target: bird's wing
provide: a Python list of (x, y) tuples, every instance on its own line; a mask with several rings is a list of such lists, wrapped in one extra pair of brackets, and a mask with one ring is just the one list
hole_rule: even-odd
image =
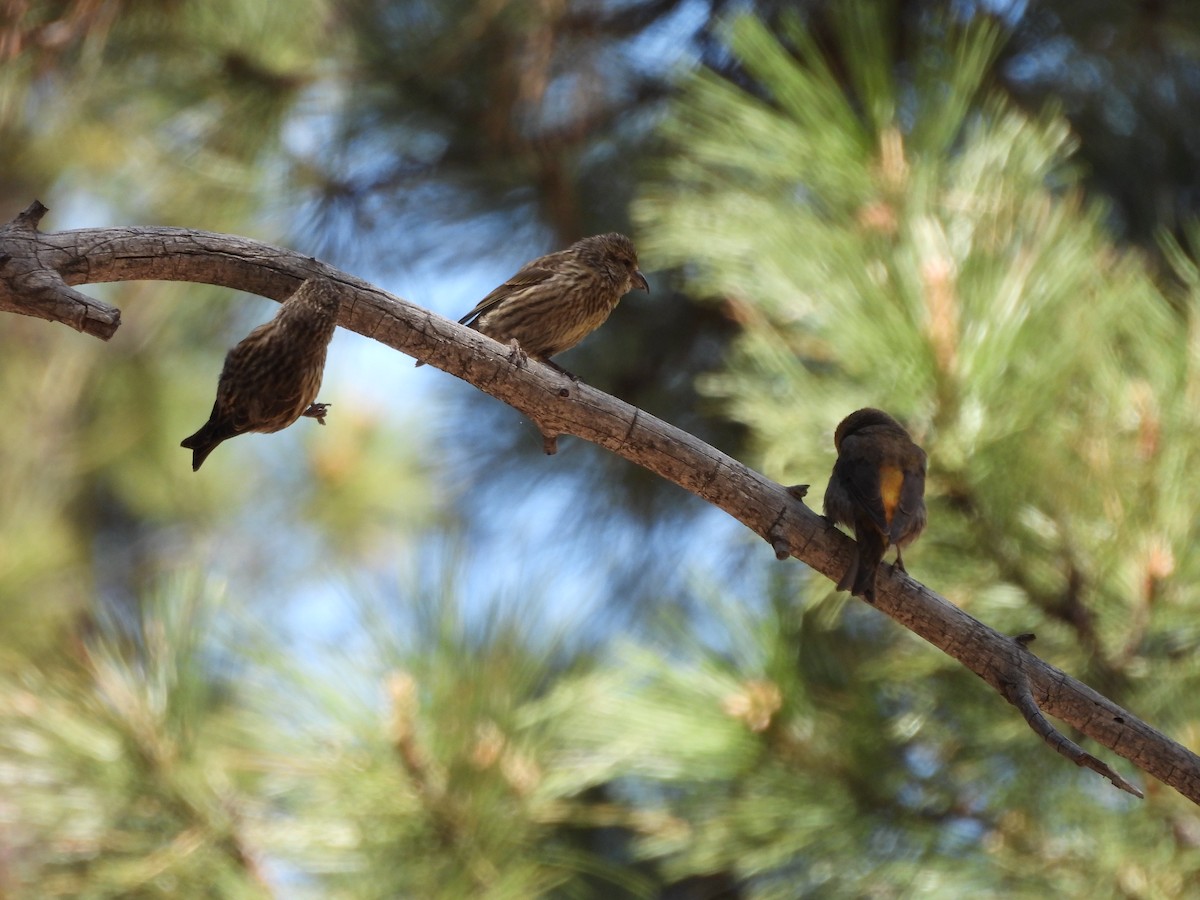
[(889, 529), (889, 538), (894, 544), (907, 534), (911, 540), (915, 535), (909, 533), (915, 528), (918, 533), (923, 527), (926, 514), (924, 502), (924, 496), (926, 473), (926, 454), (918, 449), (918, 455), (905, 466), (903, 472), (903, 481), (900, 489), (898, 501), (894, 510)]
[(881, 461), (876, 454), (861, 451), (850, 442), (858, 443), (852, 435), (846, 439), (835, 465), (835, 476), (839, 478), (859, 509), (867, 513), (869, 520), (880, 533), (888, 533), (888, 519), (881, 493)]
[(220, 374), (216, 399), (211, 418), (220, 433), (229, 438), (244, 433), (251, 425), (248, 407), (243, 396), (255, 355), (254, 344), (266, 326), (261, 324), (228, 352)]
[(459, 320), (459, 324), (470, 325), (483, 314), (491, 310), (523, 288), (544, 282), (556, 274), (556, 270), (552, 267), (553, 259), (557, 254), (551, 254), (528, 263), (509, 279), (486, 295), (472, 310)]
[(298, 404), (300, 388), (286, 375), (280, 379), (279, 368), (290, 369), (293, 363), (280, 345), (279, 332), (271, 329), (272, 321), (256, 328), (227, 354), (219, 381), (218, 406), (214, 406), (214, 415), (230, 436), (242, 434), (269, 420), (279, 417)]

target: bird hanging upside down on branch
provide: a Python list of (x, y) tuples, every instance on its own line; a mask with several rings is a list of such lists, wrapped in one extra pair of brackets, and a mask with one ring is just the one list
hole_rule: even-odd
[(328, 345), (335, 330), (340, 304), (339, 294), (330, 280), (314, 278), (304, 282), (293, 295), (283, 302), (274, 318), (255, 329), (227, 354), (219, 380), (215, 401), (208, 421), (180, 445), (193, 451), (192, 469), (196, 472), (213, 449), (225, 440), (249, 432), (271, 433), (284, 429), (303, 416), (314, 417), (323, 425), (328, 405), (314, 403), (321, 384)]

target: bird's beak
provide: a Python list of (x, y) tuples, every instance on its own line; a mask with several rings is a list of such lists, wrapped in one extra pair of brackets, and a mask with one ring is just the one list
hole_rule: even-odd
[(633, 286), (639, 287), (643, 290), (649, 293), (650, 289), (646, 278), (640, 270), (635, 270), (631, 279)]

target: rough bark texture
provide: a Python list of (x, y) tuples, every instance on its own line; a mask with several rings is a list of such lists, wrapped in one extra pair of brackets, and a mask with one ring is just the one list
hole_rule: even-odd
[[(35, 228), (45, 209), (36, 203), (0, 231), (0, 309), (57, 321), (107, 340), (119, 326), (119, 312), (72, 290), (69, 285), (124, 280), (169, 280), (216, 284), (282, 301), (309, 277), (327, 277), (345, 289), (339, 324), (463, 379), (530, 417), (545, 437), (547, 452), (553, 452), (557, 434), (571, 434), (602, 446), (718, 506), (766, 540), (779, 556), (791, 555), (836, 582), (851, 560), (852, 541), (781, 486), (683, 431), (632, 406), (532, 361), (519, 368), (510, 360), (510, 348), (308, 257), (235, 236), (172, 228), (120, 227), (41, 234)], [(1059, 753), (1108, 777), (1116, 786), (1141, 796), (1138, 790), (1052, 728), (1041, 713), (1055, 717), (1200, 804), (1200, 757), (1065, 673), (1037, 658), (1026, 647), (1030, 636), (1008, 637), (986, 626), (913, 579), (883, 567), (875, 607), (973, 671), (1022, 712), (1033, 729)]]

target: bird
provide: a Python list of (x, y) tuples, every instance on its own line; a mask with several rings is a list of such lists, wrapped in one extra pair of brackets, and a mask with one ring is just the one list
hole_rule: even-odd
[(896, 546), (896, 568), (905, 571), (900, 549), (916, 540), (925, 526), (927, 517), (924, 496), (927, 456), (898, 421), (880, 409), (864, 408), (851, 413), (836, 428), (834, 442), (838, 454), (824, 498), (825, 517), (853, 529), (856, 541), (855, 555), (849, 567), (838, 583), (837, 590), (848, 590), (871, 603), (875, 602), (877, 568), (889, 546)]
[(220, 376), (215, 400), (209, 419), (199, 430), (182, 441), (181, 446), (193, 450), (192, 469), (196, 472), (211, 452), (225, 440), (249, 432), (271, 433), (284, 429), (303, 416), (315, 417), (322, 426), (329, 404), (314, 403), (320, 387), (327, 350), (336, 325), (341, 299), (332, 282), (324, 278), (311, 278), (282, 303), (273, 319), (257, 327), (227, 353)]
[(523, 266), (510, 278), (489, 293), (473, 309), (458, 321), (481, 333), (512, 346), (515, 361), (527, 356), (547, 364), (577, 381), (576, 377), (552, 361), (552, 357), (573, 347), (605, 322), (622, 297), (635, 287), (649, 292), (649, 285), (638, 265), (637, 253), (631, 240), (621, 233), (607, 233), (581, 239), (563, 250), (536, 258)]

